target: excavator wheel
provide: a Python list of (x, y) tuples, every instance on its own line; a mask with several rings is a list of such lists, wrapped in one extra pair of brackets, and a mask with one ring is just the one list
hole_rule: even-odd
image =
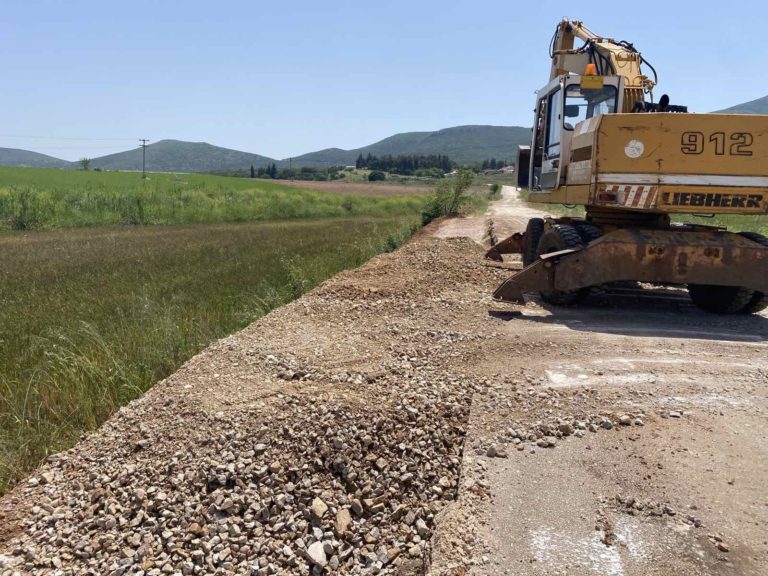
[(731, 314), (743, 311), (750, 304), (755, 293), (754, 291), (746, 288), (735, 286), (726, 286), (695, 284), (690, 284), (688, 287), (690, 297), (694, 304), (698, 307), (709, 312), (720, 314)]
[(584, 223), (577, 223), (576, 228), (583, 243), (586, 245), (602, 236), (602, 232), (600, 228), (596, 226), (590, 224)]
[[(553, 226), (542, 235), (538, 245), (538, 256), (567, 249), (582, 248), (583, 244), (581, 237), (575, 227), (569, 225), (557, 224)], [(542, 299), (549, 303), (557, 305), (571, 305), (576, 303), (580, 300), (588, 293), (588, 289), (578, 289), (569, 291), (560, 291), (542, 292)]]
[[(755, 291), (749, 303), (739, 311), (746, 314), (758, 313), (768, 308), (768, 294), (759, 291)], [(746, 238), (756, 242), (764, 246), (768, 247), (768, 238), (758, 233), (752, 232), (742, 232), (739, 234)]]
[[(726, 314), (739, 313), (750, 314), (760, 312), (768, 307), (768, 294), (740, 287), (699, 285), (689, 285), (689, 293), (695, 305), (703, 309), (715, 313)], [(768, 247), (768, 238), (755, 232), (741, 232), (740, 235), (764, 246)]]
[(524, 266), (528, 266), (538, 259), (538, 248), (539, 242), (544, 232), (545, 223), (543, 219), (539, 218), (533, 218), (528, 221), (523, 242), (523, 251), (522, 258)]
[[(599, 227), (583, 222), (577, 222), (575, 226), (583, 243), (585, 246), (602, 236), (602, 231)], [(606, 296), (607, 292), (606, 285), (597, 285), (589, 287), (585, 292), (591, 296), (600, 297)]]

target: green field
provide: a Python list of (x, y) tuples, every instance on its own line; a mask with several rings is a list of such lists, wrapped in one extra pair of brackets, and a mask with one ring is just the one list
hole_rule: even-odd
[(71, 446), (83, 431), (95, 428), (123, 404), (142, 393), (212, 341), (245, 326), (273, 308), (287, 302), (341, 270), (359, 265), (375, 254), (396, 247), (416, 230), (425, 198), (417, 196), (363, 196), (293, 188), (267, 181), (194, 174), (149, 174), (145, 181), (136, 173), (0, 168), (0, 494), (49, 454)]
[(319, 217), (374, 216), (392, 216), (412, 214), (420, 210), (423, 200), (417, 196), (351, 196), (284, 186), (270, 181), (196, 174), (149, 174), (145, 181), (137, 173), (81, 171), (48, 169), (0, 168), (0, 230), (41, 230), (61, 228), (112, 225), (125, 225), (215, 223)]
[(353, 218), (214, 225), (97, 228), (0, 234), (0, 494), (49, 453), (70, 447), (84, 430), (93, 429), (128, 400), (135, 398), (210, 342), (243, 327), (271, 309), (289, 301), (342, 269), (359, 265), (378, 252), (394, 248), (411, 234), (419, 216), (388, 218)]

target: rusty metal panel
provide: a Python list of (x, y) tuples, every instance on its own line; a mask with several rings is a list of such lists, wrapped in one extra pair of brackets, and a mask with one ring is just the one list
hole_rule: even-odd
[(522, 254), (524, 237), (524, 233), (515, 233), (491, 247), (485, 254), (485, 258), (497, 261), (503, 261), (502, 254)]
[(705, 284), (737, 286), (768, 292), (768, 249), (737, 234), (720, 231), (687, 231), (622, 229), (610, 233), (593, 242), (586, 248), (557, 255), (552, 255), (529, 266), (502, 284), (493, 295), (497, 300), (519, 302), (523, 292), (546, 291), (565, 291), (612, 282), (626, 280), (679, 284)]

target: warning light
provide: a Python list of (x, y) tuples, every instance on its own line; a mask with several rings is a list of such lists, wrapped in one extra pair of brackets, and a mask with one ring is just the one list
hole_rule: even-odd
[(586, 65), (585, 71), (585, 75), (590, 75), (592, 76), (597, 75), (597, 71), (596, 64), (592, 63), (590, 63)]

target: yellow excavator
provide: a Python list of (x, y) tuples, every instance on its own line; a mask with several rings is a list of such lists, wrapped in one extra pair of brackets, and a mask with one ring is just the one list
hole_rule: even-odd
[[(524, 230), (494, 245), (486, 256), (501, 261), (503, 254), (521, 253), (524, 268), (502, 284), (494, 293), (495, 300), (521, 303), (525, 292), (538, 292), (546, 302), (561, 305), (575, 304), (594, 286), (626, 281), (686, 286), (694, 304), (713, 313), (752, 313), (768, 308), (768, 238), (754, 232), (732, 233), (721, 227), (673, 223), (674, 215), (762, 215), (768, 210), (768, 115), (690, 114), (685, 106), (671, 104), (666, 95), (653, 102), (656, 72), (631, 43), (598, 36), (577, 20), (560, 21), (549, 48), (552, 65), (549, 83), (537, 92), (531, 146), (520, 147), (517, 164), (518, 188), (527, 189), (531, 202), (585, 206), (584, 217), (533, 218)], [(642, 71), (643, 64), (654, 74), (652, 79)]]

